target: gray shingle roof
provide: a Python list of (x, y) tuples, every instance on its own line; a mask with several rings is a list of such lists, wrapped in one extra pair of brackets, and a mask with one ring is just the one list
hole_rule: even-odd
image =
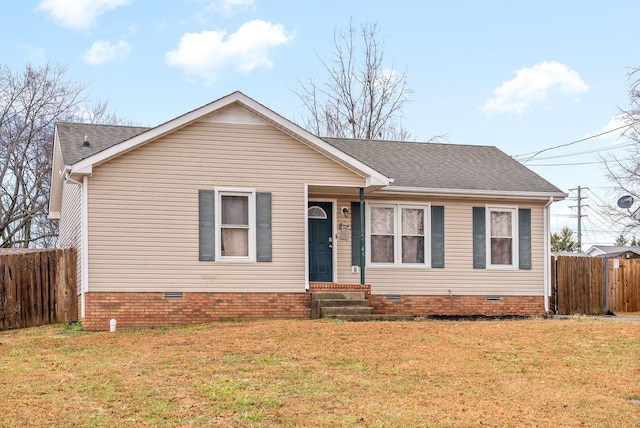
[[(150, 128), (129, 126), (107, 125), (102, 125), (62, 122), (57, 124), (57, 130), (64, 163), (66, 165), (71, 165), (108, 148), (144, 132)], [(87, 136), (90, 146), (88, 147), (83, 146), (84, 136)]]
[(429, 143), (323, 138), (328, 143), (394, 180), (391, 186), (437, 189), (522, 192), (564, 193), (556, 187), (494, 146), (479, 146)]
[(593, 245), (589, 250), (595, 248), (606, 253), (620, 253), (624, 252), (629, 251), (640, 253), (640, 247), (628, 246), (603, 245)]
[[(541, 177), (495, 147), (428, 143), (322, 138), (328, 143), (352, 157), (394, 180), (392, 187), (403, 187), (437, 189), (520, 192), (538, 192), (559, 194), (563, 192)], [(142, 133), (150, 129), (145, 127), (110, 125), (100, 125), (62, 122), (57, 124), (57, 128), (64, 164), (71, 165)], [(83, 147), (84, 136), (87, 136), (90, 146)]]

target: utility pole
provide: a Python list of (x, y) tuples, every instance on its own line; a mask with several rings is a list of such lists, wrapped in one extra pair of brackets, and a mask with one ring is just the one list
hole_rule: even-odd
[(572, 206), (569, 208), (577, 208), (577, 229), (578, 248), (581, 253), (582, 251), (582, 220), (581, 222), (582, 217), (588, 217), (582, 214), (582, 207), (588, 207), (588, 205), (583, 205), (582, 200), (587, 198), (582, 196), (582, 189), (589, 189), (588, 187), (586, 188), (579, 186), (578, 185), (577, 189), (570, 189), (570, 191), (577, 191), (577, 206)]

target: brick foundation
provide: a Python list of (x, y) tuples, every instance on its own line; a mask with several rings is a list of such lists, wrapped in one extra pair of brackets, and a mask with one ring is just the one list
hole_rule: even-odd
[(437, 315), (481, 315), (492, 316), (509, 315), (536, 316), (544, 314), (544, 298), (540, 296), (500, 296), (497, 301), (489, 301), (486, 296), (400, 296), (372, 295), (370, 285), (338, 284), (315, 284), (310, 285), (309, 293), (185, 293), (178, 299), (168, 299), (164, 293), (86, 293), (85, 298), (85, 318), (81, 319), (84, 329), (90, 331), (109, 330), (109, 319), (117, 319), (117, 328), (145, 328), (159, 326), (175, 326), (229, 320), (284, 319), (310, 319), (310, 293), (311, 291), (364, 291), (376, 314), (404, 314), (420, 316)]
[(371, 294), (371, 284), (359, 284), (337, 283), (309, 283), (309, 292), (325, 292), (334, 291), (341, 292), (360, 291), (364, 292), (366, 298), (372, 303)]
[(117, 320), (117, 328), (145, 328), (157, 326), (175, 326), (227, 320), (286, 319), (310, 319), (310, 293), (183, 293), (181, 299), (166, 299), (164, 293), (141, 293), (127, 292), (125, 293), (86, 293), (85, 298), (85, 316), (82, 320), (83, 328), (90, 331), (109, 330), (109, 322), (112, 318)]
[(529, 316), (545, 315), (544, 304), (544, 296), (499, 296), (497, 301), (488, 300), (487, 296), (420, 296), (406, 295), (400, 296), (399, 301), (392, 301), (385, 295), (373, 295), (371, 300), (374, 308), (374, 313), (385, 314), (408, 314), (420, 316), (437, 315), (453, 316), (462, 315), (475, 315), (498, 316), (508, 315)]

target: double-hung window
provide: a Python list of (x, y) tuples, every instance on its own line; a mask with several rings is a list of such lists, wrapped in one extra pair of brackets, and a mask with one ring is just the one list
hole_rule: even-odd
[(367, 214), (368, 261), (373, 266), (428, 266), (428, 243), (429, 205), (379, 204), (369, 204)]
[(227, 262), (272, 262), (272, 221), (271, 210), (272, 196), (270, 192), (257, 192), (253, 189), (237, 188), (218, 188), (216, 189), (202, 189), (198, 191), (199, 227), (198, 233), (199, 247), (199, 260), (204, 261)]
[(219, 237), (216, 241), (216, 260), (223, 261), (255, 261), (255, 192), (243, 190), (226, 190), (222, 189), (216, 191), (216, 232), (215, 236)]
[(518, 265), (518, 240), (516, 239), (518, 235), (518, 222), (517, 209), (509, 207), (487, 207), (486, 228), (488, 237), (487, 242), (487, 250), (489, 265), (488, 267), (495, 268), (516, 268)]

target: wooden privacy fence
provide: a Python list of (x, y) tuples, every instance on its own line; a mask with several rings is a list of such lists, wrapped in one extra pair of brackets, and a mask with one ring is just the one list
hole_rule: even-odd
[(609, 260), (608, 273), (609, 273), (608, 290), (609, 299), (608, 300), (610, 311), (614, 313), (619, 312), (640, 312), (640, 259), (619, 259), (617, 264), (615, 260)]
[(0, 250), (0, 330), (29, 327), (34, 326), (68, 321), (77, 319), (76, 264), (76, 255), (74, 249), (55, 249), (51, 250)]
[(556, 313), (568, 315), (573, 314), (598, 315), (620, 312), (635, 312), (640, 311), (640, 259), (615, 259), (592, 257), (557, 256), (551, 258), (551, 280), (552, 290), (551, 301)]

